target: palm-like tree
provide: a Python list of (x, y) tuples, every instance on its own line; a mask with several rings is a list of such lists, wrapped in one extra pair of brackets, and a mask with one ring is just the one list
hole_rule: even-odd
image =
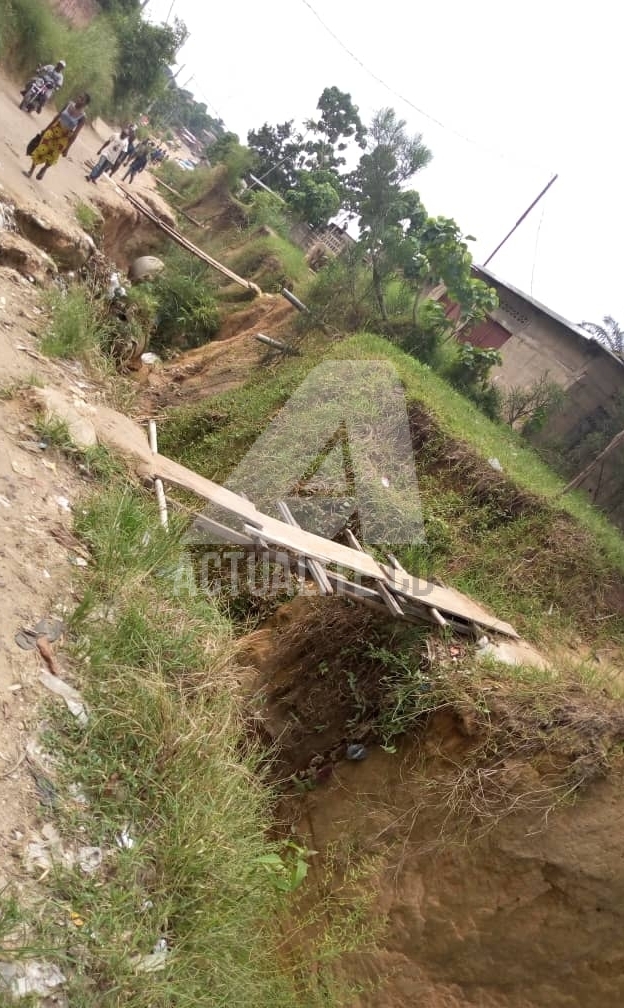
[(620, 357), (624, 358), (624, 329), (621, 328), (615, 319), (609, 316), (604, 316), (601, 324), (583, 321), (580, 326), (589, 333), (599, 342), (613, 353)]

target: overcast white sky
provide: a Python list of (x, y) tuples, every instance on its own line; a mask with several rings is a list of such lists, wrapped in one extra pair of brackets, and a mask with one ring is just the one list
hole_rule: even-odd
[[(439, 0), (420, 4), (391, 0), (369, 5), (361, 0), (309, 0), (315, 12), (372, 73), (428, 115), (444, 123), (444, 129), (392, 94), (351, 58), (321, 25), (304, 0), (238, 0), (227, 5), (195, 0), (174, 0), (173, 13), (184, 19), (192, 35), (178, 58), (185, 66), (177, 78), (245, 140), (248, 128), (312, 116), (322, 88), (334, 85), (350, 93), (366, 122), (377, 108), (391, 104), (413, 131), (422, 133), (435, 158), (413, 181), (430, 213), (454, 217), (465, 233), (477, 236), (472, 253), (482, 263), (555, 172), (560, 175), (551, 190), (489, 266), (497, 274), (576, 323), (610, 314), (624, 322), (624, 289), (621, 273), (621, 235), (624, 230), (621, 43), (620, 14), (614, 0), (596, 0), (577, 9), (567, 0), (528, 0), (512, 5), (496, 0)], [(165, 20), (172, 0), (151, 0), (146, 11), (152, 20)]]

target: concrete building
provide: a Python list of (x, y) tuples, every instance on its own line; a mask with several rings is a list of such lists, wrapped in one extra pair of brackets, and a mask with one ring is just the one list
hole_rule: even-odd
[[(533, 436), (533, 440), (541, 446), (563, 454), (570, 460), (571, 468), (580, 471), (616, 432), (624, 427), (624, 362), (591, 337), (583, 330), (483, 267), (474, 267), (474, 275), (496, 289), (500, 306), (470, 331), (457, 336), (477, 346), (497, 348), (502, 358), (502, 364), (492, 372), (492, 380), (506, 390), (513, 386), (528, 387), (545, 375), (562, 388), (565, 394), (562, 408), (550, 419), (545, 429)], [(607, 457), (603, 466), (593, 471), (583, 486), (592, 498), (618, 524), (624, 528), (624, 445)], [(457, 307), (450, 305), (448, 314), (452, 316)]]

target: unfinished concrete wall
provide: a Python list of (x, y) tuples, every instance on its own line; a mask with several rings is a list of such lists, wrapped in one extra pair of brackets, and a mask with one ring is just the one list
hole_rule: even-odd
[[(527, 298), (488, 277), (483, 277), (498, 293), (499, 307), (491, 313), (491, 318), (508, 333), (508, 337), (498, 348), (503, 364), (492, 371), (492, 380), (504, 390), (513, 386), (528, 387), (546, 374), (565, 391), (562, 409), (551, 418), (543, 430), (531, 436), (532, 442), (545, 451), (552, 464), (570, 474), (580, 472), (598, 453), (618, 430), (624, 428), (624, 364), (563, 320), (554, 317)], [(615, 523), (624, 529), (624, 445), (614, 451), (589, 477), (582, 487)]]

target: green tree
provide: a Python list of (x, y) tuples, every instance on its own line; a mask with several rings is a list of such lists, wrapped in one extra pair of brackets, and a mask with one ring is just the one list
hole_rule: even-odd
[(340, 209), (341, 197), (335, 174), (329, 170), (299, 171), (295, 186), (286, 194), (286, 202), (296, 216), (313, 227), (320, 227), (326, 224)]
[(189, 35), (183, 21), (175, 19), (173, 25), (154, 25), (143, 20), (139, 11), (125, 14), (117, 13), (113, 18), (119, 41), (119, 64), (115, 83), (114, 96), (119, 105), (136, 107), (154, 97), (163, 85), (166, 68), (175, 61), (176, 53)]
[(390, 275), (398, 269), (406, 270), (419, 252), (418, 235), (428, 217), (417, 192), (403, 190), (404, 183), (430, 162), (432, 155), (423, 142), (420, 134), (409, 136), (406, 131), (406, 122), (398, 119), (393, 108), (383, 108), (375, 115), (368, 134), (367, 149), (360, 159), (357, 169), (345, 179), (350, 210), (359, 218), (361, 233), (361, 246), (371, 261), (373, 286), (382, 319), (387, 321), (384, 293), (384, 283)]
[(336, 170), (346, 164), (344, 153), (352, 140), (361, 148), (365, 147), (366, 130), (360, 118), (358, 108), (354, 105), (350, 94), (343, 92), (335, 86), (324, 88), (316, 107), (320, 114), (318, 120), (310, 119), (305, 122), (306, 131), (315, 133), (315, 138), (306, 142), (303, 146), (306, 156), (305, 165), (311, 169)]
[(599, 342), (613, 353), (620, 357), (624, 358), (624, 328), (623, 330), (612, 316), (604, 316), (601, 324), (583, 321), (580, 326), (589, 333)]
[(273, 190), (284, 195), (295, 185), (303, 161), (302, 136), (294, 129), (294, 121), (292, 120), (274, 126), (265, 123), (258, 131), (249, 130), (246, 143), (256, 156), (256, 173)]

